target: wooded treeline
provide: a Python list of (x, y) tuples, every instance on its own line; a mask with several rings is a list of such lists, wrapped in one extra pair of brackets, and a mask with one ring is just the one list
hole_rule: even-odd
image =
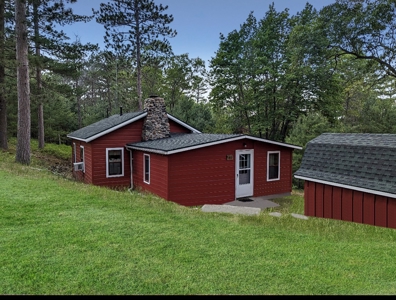
[[(38, 138), (40, 147), (44, 147), (44, 142), (68, 142), (66, 134), (119, 111), (121, 105), (124, 112), (142, 109), (142, 99), (154, 94), (164, 97), (169, 112), (184, 121), (205, 132), (224, 133), (245, 133), (270, 139), (305, 146), (306, 142), (323, 132), (351, 132), (396, 133), (395, 79), (396, 75), (395, 0), (339, 0), (317, 12), (308, 2), (304, 9), (295, 15), (291, 15), (288, 10), (278, 11), (271, 5), (261, 18), (256, 18), (252, 12), (238, 29), (219, 36), (219, 48), (207, 65), (201, 58), (191, 58), (188, 54), (174, 55), (171, 47), (177, 28), (171, 28), (173, 17), (165, 13), (167, 8), (151, 0), (113, 0), (101, 4), (99, 8), (93, 8), (93, 16), (75, 15), (72, 10), (75, 0), (3, 0), (0, 7), (0, 148), (7, 149), (7, 139), (18, 135), (18, 115), (17, 68), (20, 62), (16, 60), (16, 26), (15, 3), (25, 2), (30, 83), (31, 137)], [(92, 19), (103, 25), (106, 49), (100, 49), (95, 45), (84, 45), (77, 39), (69, 39), (62, 30), (62, 26), (75, 22), (86, 22)], [(296, 154), (295, 167), (299, 164), (301, 154)]]

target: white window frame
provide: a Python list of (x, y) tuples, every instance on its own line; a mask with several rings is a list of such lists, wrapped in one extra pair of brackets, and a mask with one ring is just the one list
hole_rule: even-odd
[[(106, 148), (106, 178), (119, 177), (125, 176), (124, 175), (124, 149), (123, 147), (120, 147), (116, 148)], [(109, 173), (109, 151), (113, 151), (111, 150), (121, 150), (121, 174), (111, 175)]]
[[(275, 181), (280, 180), (280, 171), (281, 155), (280, 151), (268, 151), (267, 154), (267, 181)], [(269, 177), (270, 163), (270, 155), (272, 154), (278, 154), (278, 178), (274, 178), (270, 179)]]
[[(150, 180), (151, 174), (150, 170), (151, 168), (151, 162), (150, 155), (148, 154), (144, 154), (143, 157), (143, 182), (147, 184), (150, 184)], [(148, 175), (148, 181), (146, 181), (146, 166), (145, 161), (146, 163), (146, 157), (148, 157), (149, 166)]]
[(74, 155), (73, 159), (73, 163), (76, 163), (77, 162), (76, 153), (76, 143), (73, 142), (73, 155)]
[[(85, 151), (84, 146), (80, 145), (80, 162), (83, 162), (83, 173), (85, 173)], [(81, 150), (82, 148), (82, 152), (83, 154), (81, 158)]]

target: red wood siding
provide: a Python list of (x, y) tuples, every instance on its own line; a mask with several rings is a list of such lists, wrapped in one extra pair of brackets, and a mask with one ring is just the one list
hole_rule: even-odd
[(305, 181), (304, 186), (305, 190), (304, 195), (304, 211), (305, 215), (310, 216), (315, 216), (315, 185), (311, 187), (312, 183), (308, 181)]
[(387, 197), (376, 195), (375, 198), (375, 225), (385, 227), (387, 227)]
[(352, 221), (355, 222), (359, 223), (363, 223), (363, 193), (359, 191), (353, 191), (353, 205), (352, 203), (353, 209), (353, 216)]
[(384, 227), (396, 228), (396, 199), (348, 189), (307, 181), (305, 181), (304, 188), (304, 211), (305, 215), (310, 216), (330, 218)]
[[(166, 170), (161, 172), (161, 181), (150, 182), (150, 186), (143, 183), (143, 169), (141, 155), (144, 155), (139, 151), (134, 151), (134, 173), (135, 185), (155, 193), (166, 199), (188, 206), (208, 204), (221, 204), (235, 200), (235, 151), (242, 149), (254, 149), (254, 196), (259, 196), (284, 193), (291, 191), (291, 149), (278, 146), (269, 145), (249, 140), (241, 140), (174, 154), (169, 156), (163, 156), (168, 158), (167, 164), (158, 160), (151, 162), (152, 169), (158, 163), (161, 170)], [(281, 179), (277, 181), (267, 182), (267, 151), (281, 151)], [(168, 196), (162, 191), (164, 184), (168, 185)], [(226, 160), (226, 155), (233, 155), (234, 160)], [(166, 171), (168, 172), (168, 182), (164, 180)], [(242, 146), (245, 142), (246, 147)], [(139, 158), (135, 159), (139, 154)]]
[(323, 206), (323, 217), (326, 218), (332, 218), (333, 216), (333, 207), (332, 203), (333, 191), (332, 187), (327, 185), (324, 185), (324, 189)]
[(375, 195), (366, 193), (364, 193), (363, 198), (363, 223), (367, 224), (374, 225), (374, 219), (375, 221), (374, 212), (374, 207)]
[[(147, 153), (140, 151), (133, 151), (133, 179), (134, 187), (139, 187), (145, 190), (156, 194), (162, 198), (167, 199), (169, 198), (168, 193), (168, 158), (167, 156), (151, 153)], [(150, 183), (144, 183), (144, 154), (148, 154), (150, 157)]]
[(388, 227), (392, 228), (396, 228), (396, 203), (395, 199), (388, 199), (387, 217), (388, 221)]
[[(94, 178), (92, 183), (99, 186), (120, 187), (126, 187), (130, 186), (130, 163), (129, 152), (125, 148), (126, 143), (138, 142), (141, 141), (141, 135), (143, 123), (143, 118), (133, 123), (125, 126), (99, 138), (91, 142), (93, 151), (94, 162), (93, 167)], [(106, 177), (106, 148), (124, 148), (124, 175), (120, 177)]]
[[(338, 187), (333, 187), (332, 196), (333, 194), (332, 201), (332, 210), (333, 218), (336, 219), (340, 220), (342, 219), (341, 214), (341, 197), (342, 189)], [(314, 183), (313, 183), (314, 185), (316, 184)]]
[(324, 190), (324, 186), (322, 184), (318, 184), (316, 187), (315, 192), (315, 215), (319, 217), (323, 217), (323, 207), (324, 205), (323, 200), (324, 193), (323, 195)]
[(191, 130), (190, 130), (183, 126), (177, 123), (170, 119), (169, 120), (170, 128), (170, 132), (173, 133), (191, 133)]
[[(292, 189), (292, 149), (276, 145), (255, 141), (245, 140), (241, 143), (246, 143), (248, 148), (250, 147), (254, 149), (255, 160), (254, 161), (255, 170), (254, 183), (254, 196), (263, 196), (287, 193), (291, 193)], [(268, 151), (280, 151), (280, 180), (267, 181), (267, 155)]]
[[(72, 142), (76, 143), (76, 155), (77, 161), (80, 161), (80, 145), (84, 146), (85, 156), (85, 173), (79, 171), (74, 173), (75, 178), (88, 184), (92, 184), (101, 186), (118, 187), (126, 187), (130, 186), (130, 154), (125, 148), (126, 143), (140, 142), (142, 137), (142, 130), (144, 119), (141, 119), (96, 139), (89, 143), (82, 142), (77, 140), (72, 140)], [(124, 148), (124, 175), (120, 177), (106, 177), (106, 148)], [(190, 130), (175, 122), (169, 119), (170, 127), (171, 132), (180, 132), (190, 133)]]
[[(169, 157), (169, 199), (183, 205), (190, 206), (208, 204), (221, 204), (235, 200), (235, 150), (241, 148), (242, 143), (238, 141), (203, 148), (175, 154)], [(234, 155), (234, 160), (226, 160), (226, 155)]]
[(342, 189), (341, 208), (341, 219), (344, 220), (348, 221), (352, 221), (352, 199), (353, 191), (348, 189)]

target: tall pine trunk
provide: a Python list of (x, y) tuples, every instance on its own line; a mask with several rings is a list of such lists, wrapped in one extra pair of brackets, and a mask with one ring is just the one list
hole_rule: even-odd
[(143, 109), (142, 99), (141, 82), (141, 54), (140, 33), (140, 29), (139, 8), (138, 1), (135, 0), (134, 4), (135, 14), (136, 32), (135, 30), (136, 36), (136, 47), (137, 75), (137, 86), (138, 100), (139, 110)]
[(36, 73), (37, 95), (37, 100), (38, 108), (37, 106), (38, 112), (37, 110), (38, 116), (38, 148), (43, 149), (45, 145), (44, 136), (44, 124), (42, 90), (42, 81), (41, 74), (40, 57), (41, 53), (40, 53), (39, 28), (39, 19), (38, 12), (39, 0), (35, 0), (33, 3), (33, 10), (34, 26), (35, 48), (37, 61), (36, 59)]
[(16, 0), (15, 3), (16, 38), (16, 49), (17, 71), (17, 82), (18, 104), (18, 114), (17, 137), (16, 157), (16, 161), (23, 164), (30, 164), (30, 134), (31, 130), (30, 109), (30, 96), (29, 75), (28, 52), (27, 27), (26, 24), (26, 0)]
[(4, 65), (5, 61), (5, 4), (3, 0), (2, 0), (0, 2), (0, 148), (6, 150), (8, 149), (7, 126), (7, 109), (5, 95), (4, 91), (5, 77), (5, 69)]

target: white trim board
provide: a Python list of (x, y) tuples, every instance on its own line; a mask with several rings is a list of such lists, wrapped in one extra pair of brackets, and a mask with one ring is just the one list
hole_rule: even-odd
[(382, 196), (393, 198), (396, 198), (396, 194), (389, 193), (385, 192), (363, 188), (348, 185), (337, 183), (321, 180), (306, 177), (293, 175), (295, 178), (324, 184), (338, 187), (345, 188), (362, 192), (369, 193)]

